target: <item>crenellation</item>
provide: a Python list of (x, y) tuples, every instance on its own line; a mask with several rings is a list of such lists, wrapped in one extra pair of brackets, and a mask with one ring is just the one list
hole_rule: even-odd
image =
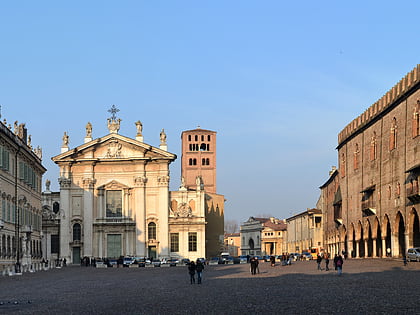
[(394, 102), (416, 84), (418, 83), (419, 79), (420, 67), (419, 63), (413, 70), (409, 72), (395, 85), (381, 97), (378, 101), (374, 103), (363, 113), (358, 117), (349, 123), (339, 134), (339, 145), (354, 133), (357, 129), (361, 127), (370, 121), (374, 119), (390, 106), (392, 106)]

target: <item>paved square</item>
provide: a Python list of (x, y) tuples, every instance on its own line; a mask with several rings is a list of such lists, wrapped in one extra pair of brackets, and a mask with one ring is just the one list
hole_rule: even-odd
[(420, 313), (420, 263), (412, 262), (404, 268), (402, 261), (392, 260), (367, 259), (345, 261), (342, 276), (338, 276), (334, 270), (327, 271), (318, 271), (314, 261), (297, 262), (290, 266), (282, 266), (270, 267), (269, 263), (260, 263), (260, 274), (253, 276), (249, 273), (249, 264), (237, 265), (206, 266), (202, 285), (190, 285), (186, 267), (158, 268), (111, 268), (99, 269), (77, 266), (10, 277), (1, 277), (0, 314), (195, 314), (228, 314), (251, 313), (277, 314), (285, 312), (290, 314), (303, 313)]

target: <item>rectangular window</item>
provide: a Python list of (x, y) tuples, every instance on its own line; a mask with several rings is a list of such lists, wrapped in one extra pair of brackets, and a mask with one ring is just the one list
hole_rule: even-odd
[(170, 233), (170, 251), (173, 252), (179, 252), (179, 233)]
[(188, 250), (193, 252), (197, 251), (197, 233), (195, 232), (189, 232), (188, 235)]
[(58, 254), (59, 252), (59, 235), (51, 235), (51, 253), (54, 254)]
[(106, 217), (122, 217), (122, 191), (118, 190), (110, 190), (106, 192)]

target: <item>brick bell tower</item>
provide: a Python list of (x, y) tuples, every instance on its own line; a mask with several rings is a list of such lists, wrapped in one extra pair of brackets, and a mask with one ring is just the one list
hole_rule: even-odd
[(197, 189), (196, 177), (201, 176), (204, 187), (205, 190), (210, 193), (216, 193), (216, 131), (205, 130), (198, 127), (199, 128), (193, 130), (183, 131), (181, 135), (182, 144), (181, 175), (184, 180), (184, 186), (188, 189)]

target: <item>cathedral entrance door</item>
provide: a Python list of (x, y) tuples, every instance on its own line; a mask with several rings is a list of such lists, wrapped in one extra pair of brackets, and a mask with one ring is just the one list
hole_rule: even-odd
[(73, 247), (73, 264), (79, 264), (81, 263), (80, 252), (80, 247)]
[(156, 258), (157, 256), (156, 246), (149, 246), (148, 250), (149, 258)]
[(107, 237), (107, 257), (110, 258), (119, 258), (121, 255), (121, 234), (108, 234)]

